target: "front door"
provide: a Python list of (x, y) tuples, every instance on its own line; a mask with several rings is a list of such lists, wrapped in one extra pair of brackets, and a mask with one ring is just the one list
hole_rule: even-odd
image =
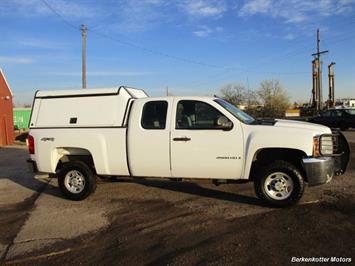
[[(176, 99), (174, 103), (173, 118), (171, 129), (171, 158), (172, 176), (176, 177), (238, 179), (241, 175), (242, 170), (243, 140), (240, 122), (229, 114), (223, 115), (221, 108), (217, 103), (207, 102), (192, 100), (180, 100)], [(217, 120), (224, 115), (234, 125), (231, 130), (224, 130), (219, 126)]]

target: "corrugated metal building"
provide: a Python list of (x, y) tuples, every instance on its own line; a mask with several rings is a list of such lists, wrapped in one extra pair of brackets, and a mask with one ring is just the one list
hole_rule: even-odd
[(14, 108), (13, 112), (14, 114), (14, 125), (15, 129), (28, 129), (29, 122), (31, 113), (31, 108)]
[(13, 113), (13, 95), (11, 90), (7, 82), (2, 70), (0, 68), (0, 146), (11, 145), (14, 141), (14, 134)]

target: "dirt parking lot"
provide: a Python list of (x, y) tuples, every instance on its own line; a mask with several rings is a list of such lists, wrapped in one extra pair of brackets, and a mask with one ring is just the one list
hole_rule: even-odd
[[(81, 202), (75, 202), (64, 199), (58, 190), (56, 180), (45, 175), (34, 175), (28, 172), (25, 161), (28, 156), (25, 146), (13, 146), (0, 149), (0, 264), (11, 265), (146, 265), (276, 265), (290, 264), (293, 257), (325, 257), (350, 258), (354, 262), (355, 256), (355, 167), (353, 162), (345, 175), (334, 178), (332, 182), (323, 186), (307, 188), (303, 199), (297, 206), (286, 209), (269, 208), (256, 198), (252, 184), (215, 186), (206, 181), (182, 182), (154, 179), (121, 179), (100, 181), (95, 194)], [(355, 151), (355, 131), (347, 131), (346, 135)], [(354, 151), (351, 159), (355, 160)]]

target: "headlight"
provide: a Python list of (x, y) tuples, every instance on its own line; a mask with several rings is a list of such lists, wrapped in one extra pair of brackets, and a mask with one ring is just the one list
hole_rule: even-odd
[(333, 155), (333, 140), (332, 135), (322, 135), (320, 138), (320, 151), (321, 155), (325, 155), (326, 156)]
[(313, 157), (328, 156), (334, 155), (333, 154), (334, 150), (333, 149), (333, 139), (332, 135), (320, 135), (322, 136), (317, 136), (313, 137)]

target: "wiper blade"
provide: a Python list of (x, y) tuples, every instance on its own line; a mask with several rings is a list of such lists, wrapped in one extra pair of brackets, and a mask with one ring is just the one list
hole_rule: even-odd
[(274, 125), (277, 121), (274, 119), (258, 119), (254, 120), (251, 124), (258, 125)]

